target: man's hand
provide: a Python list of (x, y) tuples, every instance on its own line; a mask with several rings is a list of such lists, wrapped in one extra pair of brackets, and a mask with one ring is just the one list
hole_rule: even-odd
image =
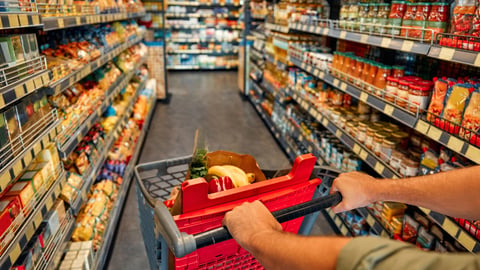
[(337, 205), (331, 209), (336, 213), (342, 212), (366, 206), (372, 203), (376, 200), (375, 197), (375, 185), (377, 184), (378, 180), (364, 173), (358, 172), (341, 173), (339, 177), (334, 180), (332, 186), (331, 193), (338, 191), (342, 194), (343, 200)]
[(263, 204), (259, 201), (255, 201), (251, 203), (247, 202), (235, 208), (231, 211), (226, 213), (222, 224), (227, 227), (230, 233), (237, 242), (238, 243), (247, 250), (251, 252), (251, 247), (254, 240), (260, 235), (264, 233), (268, 233), (282, 231), (282, 227)]

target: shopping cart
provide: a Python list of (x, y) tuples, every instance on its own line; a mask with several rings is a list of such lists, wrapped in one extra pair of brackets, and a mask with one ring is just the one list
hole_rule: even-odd
[(273, 171), (263, 171), (269, 180), (239, 188), (208, 195), (205, 181), (199, 179), (189, 180), (188, 184), (182, 184), (183, 196), (192, 200), (183, 200), (183, 214), (173, 217), (162, 202), (168, 199), (172, 188), (181, 184), (185, 179), (191, 156), (148, 163), (138, 165), (135, 169), (136, 187), (141, 228), (151, 269), (264, 269), (259, 263), (233, 240), (228, 232), (221, 224), (225, 212), (246, 201), (261, 200), (281, 224), (285, 231), (306, 235), (309, 234), (320, 210), (335, 205), (341, 201), (341, 195), (337, 192), (329, 195), (329, 188), (339, 172), (329, 167), (314, 167), (316, 159), (312, 154), (297, 157), (291, 170)]

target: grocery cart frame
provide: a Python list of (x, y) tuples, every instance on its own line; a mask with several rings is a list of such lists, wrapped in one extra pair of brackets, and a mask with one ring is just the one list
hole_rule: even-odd
[[(180, 258), (202, 247), (208, 246), (232, 238), (224, 226), (222, 227), (194, 235), (180, 232), (171, 214), (163, 202), (168, 199), (171, 188), (181, 184), (185, 178), (191, 156), (183, 157), (140, 164), (135, 169), (136, 188), (141, 229), (151, 269), (168, 269), (169, 248), (176, 257)], [(297, 234), (309, 235), (321, 209), (335, 205), (341, 201), (341, 196), (338, 192), (328, 195), (331, 184), (340, 172), (329, 167), (314, 167), (310, 179), (319, 177), (323, 181), (315, 190), (312, 200), (302, 204), (276, 211), (272, 213), (280, 223), (300, 217), (305, 216)], [(289, 170), (263, 171), (267, 178), (272, 178), (289, 173)]]

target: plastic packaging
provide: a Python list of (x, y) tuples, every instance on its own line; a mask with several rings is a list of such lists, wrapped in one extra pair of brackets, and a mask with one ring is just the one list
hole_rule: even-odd
[[(477, 136), (473, 137), (473, 135), (478, 133), (480, 125), (480, 90), (475, 90), (470, 96), (463, 115), (462, 128), (459, 133), (460, 137), (464, 138), (471, 141), (471, 143), (476, 143), (475, 140)], [(472, 130), (474, 134), (471, 134)]]
[[(442, 118), (450, 122), (445, 123), (447, 131), (454, 133), (458, 133), (458, 126), (456, 126), (461, 124), (462, 116), (466, 103), (471, 91), (473, 92), (472, 85), (468, 84), (457, 84), (448, 89), (445, 106), (442, 112)], [(453, 125), (449, 124), (452, 123)]]
[(458, 35), (468, 35), (471, 33), (473, 20), (475, 13), (475, 0), (455, 0), (455, 6), (453, 10), (452, 18), (451, 23), (451, 33)]
[(431, 98), (429, 107), (428, 108), (427, 119), (428, 121), (432, 121), (435, 119), (434, 116), (439, 116), (443, 110), (444, 106), (444, 102), (449, 85), (448, 86), (449, 82), (444, 79), (438, 79), (434, 80), (434, 85), (433, 94)]
[[(405, 1), (392, 1), (390, 11), (388, 18), (388, 25), (398, 27), (402, 26), (402, 20), (404, 16), (405, 12), (407, 6)], [(394, 35), (400, 35), (400, 29), (398, 28), (391, 28), (390, 34), (391, 33)]]

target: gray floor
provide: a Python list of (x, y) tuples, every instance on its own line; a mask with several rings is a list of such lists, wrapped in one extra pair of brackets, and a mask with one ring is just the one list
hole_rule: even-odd
[[(200, 127), (207, 140), (209, 150), (226, 150), (253, 155), (257, 160), (261, 168), (268, 169), (289, 168), (290, 165), (285, 155), (279, 147), (249, 102), (243, 100), (238, 93), (237, 84), (237, 74), (233, 72), (215, 72), (186, 72), (170, 73), (169, 78), (169, 90), (173, 95), (169, 105), (158, 104), (139, 162), (146, 162), (178, 157), (190, 154), (192, 150), (194, 131)], [(138, 215), (134, 188), (132, 184), (120, 222), (110, 259), (108, 269), (149, 269), (148, 262), (138, 221)], [(334, 234), (321, 215), (311, 234)]]

